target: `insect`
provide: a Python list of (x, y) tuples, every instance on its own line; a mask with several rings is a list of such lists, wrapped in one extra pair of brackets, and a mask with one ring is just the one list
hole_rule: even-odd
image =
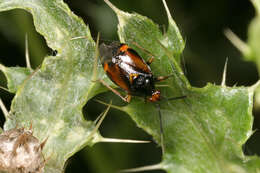
[[(186, 96), (181, 96), (177, 97), (167, 98), (161, 96), (161, 92), (155, 88), (155, 83), (162, 81), (168, 78), (173, 75), (154, 77), (154, 76), (149, 65), (153, 62), (154, 59), (152, 55), (151, 58), (146, 61), (133, 49), (126, 44), (117, 42), (112, 42), (110, 45), (102, 44), (98, 47), (101, 61), (104, 70), (109, 78), (117, 85), (122, 89), (128, 93), (125, 97), (121, 95), (118, 91), (114, 89), (107, 84), (101, 79), (97, 80), (94, 77), (94, 81), (98, 81), (100, 82), (126, 102), (130, 102), (132, 96), (140, 96), (145, 98), (145, 101), (153, 102), (157, 102), (163, 98), (168, 101), (186, 98)], [(158, 109), (160, 125), (161, 144), (162, 148), (162, 153), (164, 153), (163, 134), (163, 128), (162, 117), (159, 103), (156, 103), (156, 108)], [(70, 40), (85, 38), (87, 38), (86, 37), (79, 37), (75, 37)], [(140, 48), (146, 52), (151, 55), (148, 51), (136, 44)], [(99, 33), (98, 35), (96, 45), (99, 45)]]
[(127, 92), (126, 97), (121, 96), (121, 94), (114, 90), (111, 90), (122, 98), (125, 102), (130, 102), (132, 96), (140, 96), (151, 102), (155, 102), (161, 100), (161, 95), (160, 91), (155, 89), (155, 83), (164, 80), (170, 76), (166, 76), (154, 77), (154, 76), (149, 65), (151, 64), (154, 58), (150, 58), (146, 63), (144, 60), (134, 49), (130, 48), (127, 44), (114, 42), (109, 45), (104, 44), (104, 43), (100, 45), (99, 49), (101, 60), (104, 70), (109, 78), (117, 85), (121, 88)]
[[(133, 49), (128, 46), (129, 45), (122, 43), (114, 42), (109, 45), (104, 44), (104, 43), (100, 45), (99, 50), (102, 65), (107, 75), (114, 83), (127, 92), (127, 95), (124, 97), (117, 91), (109, 86), (104, 81), (100, 80), (101, 82), (115, 93), (125, 101), (130, 102), (132, 96), (139, 96), (143, 97), (150, 102), (155, 102), (160, 101), (162, 97), (160, 91), (155, 88), (155, 83), (162, 81), (170, 77), (171, 75), (167, 76), (163, 76), (155, 77), (154, 76), (149, 65), (151, 64), (154, 58), (153, 57), (146, 61)], [(163, 133), (162, 118), (159, 104), (156, 104), (159, 114), (162, 151), (164, 153), (163, 137)], [(174, 100), (184, 98), (187, 96), (182, 96), (166, 99), (169, 100)]]

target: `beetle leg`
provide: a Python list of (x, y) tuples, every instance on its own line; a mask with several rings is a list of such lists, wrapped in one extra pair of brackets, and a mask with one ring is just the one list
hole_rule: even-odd
[(169, 75), (167, 76), (160, 76), (156, 78), (155, 77), (155, 82), (159, 82), (167, 79), (172, 76), (174, 75)]
[(153, 62), (154, 58), (155, 57), (152, 57), (149, 59), (148, 60), (146, 63), (149, 65)]
[(122, 96), (118, 91), (109, 86), (106, 82), (101, 79), (94, 81), (96, 82), (97, 81), (101, 83), (106, 87), (111, 90), (114, 94), (118, 95), (122, 100), (129, 103), (131, 99), (131, 95), (127, 95), (126, 97)]
[(127, 94), (127, 96), (125, 98), (128, 103), (130, 103), (131, 99), (131, 95), (129, 94)]

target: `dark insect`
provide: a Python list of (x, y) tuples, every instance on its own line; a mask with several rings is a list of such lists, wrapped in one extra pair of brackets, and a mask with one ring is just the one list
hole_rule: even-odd
[[(137, 52), (125, 44), (116, 42), (111, 43), (110, 45), (102, 44), (100, 45), (99, 50), (102, 65), (107, 75), (114, 83), (127, 92), (127, 96), (123, 97), (119, 92), (112, 88), (108, 85), (102, 80), (100, 80), (103, 84), (111, 90), (125, 101), (130, 102), (132, 96), (140, 96), (151, 102), (155, 102), (160, 101), (162, 97), (160, 91), (155, 89), (155, 83), (167, 79), (172, 75), (167, 76), (163, 76), (155, 77), (154, 76), (149, 65), (151, 64), (154, 58), (150, 58), (146, 63), (144, 59), (139, 56)], [(163, 137), (163, 133), (162, 118), (159, 103), (156, 104), (159, 113), (160, 127), (161, 138), (162, 152), (164, 153)], [(169, 98), (166, 100), (174, 100), (184, 98), (187, 96), (181, 96), (179, 97)]]
[(114, 92), (118, 95), (125, 101), (130, 102), (132, 96), (138, 96), (145, 97), (145, 99), (151, 102), (155, 102), (160, 100), (161, 96), (160, 91), (155, 89), (155, 82), (158, 82), (167, 79), (169, 76), (154, 77), (149, 64), (151, 64), (154, 58), (151, 58), (146, 62), (139, 56), (137, 52), (125, 44), (113, 42), (113, 43), (109, 45), (101, 44), (99, 49), (101, 60), (104, 70), (108, 76), (114, 83), (127, 92), (127, 97), (122, 97), (118, 92)]

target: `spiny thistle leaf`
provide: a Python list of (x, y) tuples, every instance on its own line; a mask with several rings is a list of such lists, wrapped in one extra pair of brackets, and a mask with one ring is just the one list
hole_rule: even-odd
[[(162, 95), (169, 98), (174, 96), (187, 95), (186, 99), (174, 101), (163, 101), (159, 103), (163, 117), (165, 152), (162, 162), (158, 164), (160, 168), (170, 172), (189, 172), (196, 173), (209, 172), (213, 173), (232, 172), (259, 172), (260, 161), (258, 157), (245, 157), (242, 152), (242, 146), (252, 133), (252, 100), (254, 89), (245, 87), (235, 87), (217, 86), (210, 84), (201, 89), (191, 87), (183, 73), (180, 67), (180, 56), (184, 47), (184, 43), (179, 31), (168, 12), (169, 24), (167, 34), (162, 34), (157, 25), (147, 18), (137, 14), (131, 14), (123, 12), (113, 7), (119, 17), (119, 33), (120, 39), (136, 48), (138, 52), (142, 52), (133, 42), (137, 43), (152, 53), (157, 58), (151, 66), (155, 75), (174, 75), (163, 83), (168, 86), (161, 89)], [(33, 0), (22, 1), (18, 0), (0, 0), (0, 11), (21, 8), (28, 10), (33, 16), (36, 30), (45, 37), (49, 47), (59, 52), (56, 57), (46, 57), (41, 67), (19, 82), (13, 82), (15, 86), (13, 91), (17, 91), (11, 107), (10, 117), (5, 124), (5, 130), (9, 129), (17, 125), (26, 126), (33, 123), (34, 135), (41, 141), (49, 137), (44, 150), (45, 157), (50, 157), (44, 172), (61, 172), (65, 161), (78, 150), (85, 146), (98, 142), (98, 138), (93, 139), (89, 136), (94, 126), (93, 122), (84, 120), (81, 110), (84, 105), (89, 99), (103, 90), (98, 84), (91, 81), (95, 51), (95, 44), (91, 38), (89, 30), (80, 19), (76, 17), (62, 1), (56, 0), (37, 1)], [(153, 136), (156, 141), (160, 144), (160, 134), (157, 108), (151, 103), (144, 103), (142, 99), (136, 98), (129, 104), (121, 109), (126, 112), (135, 120), (137, 124)], [(88, 39), (71, 39), (79, 36), (86, 36)], [(149, 58), (146, 53), (141, 53), (145, 59)], [(95, 133), (95, 137), (99, 137), (99, 133)]]
[[(20, 1), (22, 0), (0, 0), (0, 11), (10, 10), (17, 8), (25, 9), (32, 14), (36, 29), (46, 40), (49, 47), (58, 51), (57, 56), (47, 56), (41, 66), (32, 73), (27, 68), (9, 68), (1, 66), (1, 69), (7, 78), (9, 90), (16, 93), (11, 106), (10, 115), (7, 119), (5, 125), (5, 130), (13, 128), (17, 125), (20, 127), (27, 127), (32, 123), (34, 135), (41, 141), (49, 137), (43, 151), (46, 159), (47, 157), (47, 164), (45, 168), (45, 172), (54, 172), (52, 173), (62, 172), (65, 162), (69, 157), (82, 148), (87, 145), (92, 145), (99, 141), (100, 136), (97, 132), (90, 136), (95, 123), (85, 120), (82, 113), (82, 108), (89, 99), (101, 91), (98, 83), (92, 82), (92, 74), (95, 55), (95, 42), (92, 40), (89, 29), (83, 22), (83, 21), (72, 13), (66, 4), (59, 0), (48, 0), (44, 1), (32, 0)], [(71, 39), (80, 36), (87, 36), (83, 39)]]
[[(190, 86), (179, 65), (179, 57), (184, 46), (183, 40), (179, 34), (176, 39), (176, 34), (162, 34), (157, 25), (147, 18), (137, 14), (132, 14), (121, 11), (111, 4), (109, 1), (105, 0), (110, 7), (114, 10), (118, 17), (119, 22), (118, 27), (118, 33), (121, 41), (131, 44), (136, 43), (148, 50), (156, 57), (151, 67), (155, 75), (166, 75), (173, 74), (173, 77), (162, 83), (169, 87), (160, 88), (163, 96), (168, 98), (186, 95), (186, 99), (171, 101), (161, 101), (160, 104), (163, 120), (165, 153), (160, 168), (173, 173), (182, 173), (186, 172), (193, 173), (201, 173), (208, 172), (212, 173), (235, 172), (257, 172), (260, 168), (260, 159), (256, 157), (248, 157), (243, 155), (242, 146), (253, 132), (252, 129), (253, 118), (252, 113), (254, 87), (234, 87), (220, 86), (209, 84), (203, 88), (195, 88)], [(157, 109), (153, 103), (144, 103), (142, 99), (134, 98), (131, 103), (121, 108), (131, 116), (138, 126), (142, 128), (152, 135), (157, 142), (160, 143), (160, 135), (158, 113)], [(168, 33), (179, 33), (178, 28), (173, 23), (172, 18), (168, 15), (169, 22)], [(175, 48), (171, 48), (170, 45), (175, 45)], [(149, 57), (144, 55), (145, 59)], [(139, 52), (143, 52), (139, 48)]]

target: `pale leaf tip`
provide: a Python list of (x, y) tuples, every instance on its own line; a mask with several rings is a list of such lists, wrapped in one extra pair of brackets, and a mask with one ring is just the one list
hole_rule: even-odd
[(110, 104), (108, 104), (107, 108), (104, 112), (104, 113), (101, 114), (101, 116), (98, 121), (96, 125), (92, 131), (89, 136), (90, 137), (94, 136), (95, 133), (96, 135), (98, 128), (99, 130), (99, 128), (101, 124), (105, 118), (111, 106), (112, 102), (111, 100)]
[[(130, 14), (123, 11), (122, 11), (115, 6), (108, 0), (104, 0), (104, 1), (117, 15), (119, 22), (118, 27), (122, 27), (120, 28), (124, 27), (127, 23), (128, 22), (124, 19), (127, 19), (124, 17), (129, 17), (130, 15)], [(122, 39), (119, 35), (121, 42), (122, 41), (123, 41), (125, 40), (121, 40)]]
[[(184, 41), (175, 21), (174, 21), (170, 11), (167, 5), (166, 0), (162, 0), (167, 16), (168, 20), (168, 29), (167, 33), (170, 30), (172, 30), (176, 36), (173, 36), (178, 38), (175, 38), (176, 41), (173, 41), (176, 42), (177, 40), (178, 43), (178, 47), (177, 52), (182, 53), (185, 46), (185, 41)], [(167, 36), (166, 38), (168, 39)]]
[(4, 104), (1, 98), (0, 99), (0, 107), (6, 119), (7, 117), (8, 119), (9, 114), (7, 109)]
[(99, 142), (103, 142), (118, 143), (149, 143), (152, 141), (137, 140), (127, 139), (123, 139), (111, 138), (107, 138), (101, 137)]
[(226, 86), (226, 79), (227, 67), (228, 59), (227, 57), (225, 63), (224, 67), (222, 79), (221, 86), (224, 87)]
[(231, 43), (246, 56), (250, 55), (250, 49), (248, 45), (243, 41), (233, 32), (228, 28), (224, 30), (224, 34)]
[(31, 66), (29, 54), (28, 41), (28, 36), (29, 35), (25, 34), (25, 52), (26, 66), (27, 68), (32, 69)]
[(119, 173), (135, 172), (149, 171), (154, 170), (158, 170), (163, 169), (163, 168), (162, 164), (158, 163), (160, 164), (151, 165), (140, 167), (128, 169), (124, 169), (119, 171)]
[(166, 0), (162, 0), (163, 3), (168, 17), (169, 22), (172, 22), (173, 20), (171, 14), (167, 5)]
[(105, 3), (116, 13), (121, 13), (121, 11), (108, 0), (104, 0)]

